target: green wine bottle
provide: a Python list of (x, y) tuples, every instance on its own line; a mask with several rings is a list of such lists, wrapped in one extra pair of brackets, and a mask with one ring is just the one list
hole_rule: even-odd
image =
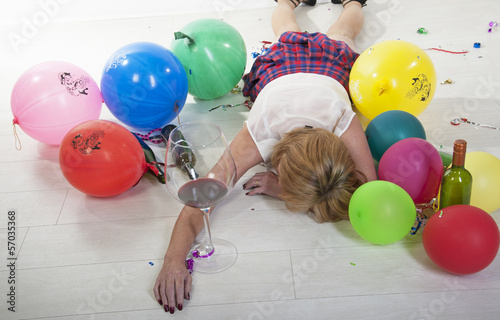
[(463, 138), (455, 141), (454, 145), (452, 163), (451, 167), (445, 171), (442, 179), (440, 195), (440, 209), (457, 204), (464, 204), (469, 205), (470, 203), (472, 186), (472, 177), (469, 171), (464, 168), (467, 142)]
[(145, 157), (147, 163), (157, 168), (153, 171), (151, 168), (147, 171), (155, 175), (157, 179), (160, 183), (165, 184), (165, 176), (161, 164), (157, 162), (155, 155), (152, 149), (140, 138), (134, 133), (133, 133), (135, 137), (136, 137), (140, 144), (144, 153)]
[(175, 163), (176, 167), (184, 171), (188, 176), (192, 180), (196, 180), (199, 176), (194, 167), (196, 163), (196, 158), (193, 152), (189, 146), (180, 130), (177, 130), (172, 132), (171, 137), (174, 142), (178, 146), (171, 151), (175, 153)]

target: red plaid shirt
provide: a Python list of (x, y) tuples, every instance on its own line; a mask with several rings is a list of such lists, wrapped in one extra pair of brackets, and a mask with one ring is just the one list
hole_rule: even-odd
[(340, 82), (347, 92), (350, 71), (359, 54), (353, 51), (348, 45), (341, 41), (336, 41), (329, 38), (324, 34), (320, 33), (313, 33), (293, 32), (289, 31), (282, 34), (278, 42), (273, 44), (265, 54), (258, 57), (254, 63), (249, 73), (243, 76), (244, 83), (243, 96), (249, 96), (253, 102), (261, 90), (271, 81), (284, 75), (296, 73), (314, 73), (328, 76)]

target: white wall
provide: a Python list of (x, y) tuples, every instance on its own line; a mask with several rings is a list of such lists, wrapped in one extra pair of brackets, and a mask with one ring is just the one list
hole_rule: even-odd
[(272, 0), (19, 0), (17, 1), (2, 1), (0, 4), (0, 26), (13, 25), (21, 25), (24, 19), (36, 22), (43, 23), (44, 16), (49, 16), (51, 22), (68, 21), (77, 21), (111, 19), (151, 16), (159, 16), (167, 14), (180, 14), (193, 12), (205, 12), (273, 6)]

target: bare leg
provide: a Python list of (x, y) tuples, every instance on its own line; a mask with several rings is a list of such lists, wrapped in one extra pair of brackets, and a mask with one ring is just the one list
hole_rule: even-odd
[(354, 42), (355, 37), (359, 34), (363, 26), (364, 22), (364, 15), (362, 11), (362, 7), (360, 3), (353, 1), (345, 6), (342, 13), (338, 18), (336, 22), (331, 25), (326, 34), (330, 38), (334, 40), (343, 41), (350, 46), (353, 50), (357, 51), (355, 47)]
[(273, 31), (278, 39), (285, 31), (292, 31), (299, 32), (301, 31), (297, 23), (294, 12), (295, 5), (292, 1), (288, 0), (278, 0), (278, 5), (275, 9), (272, 16), (272, 25)]

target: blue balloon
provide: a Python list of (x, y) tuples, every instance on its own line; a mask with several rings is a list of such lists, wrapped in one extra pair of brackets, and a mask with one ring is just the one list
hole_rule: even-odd
[(380, 161), (380, 160), (387, 149), (397, 142), (407, 138), (417, 138), (426, 139), (426, 134), (423, 126), (415, 116), (407, 112), (399, 110), (391, 110), (382, 113), (375, 117), (368, 125), (365, 131), (366, 137), (373, 157), (376, 161)]
[(101, 83), (101, 90), (104, 102), (115, 117), (125, 124), (134, 128), (146, 131), (163, 127), (174, 119), (181, 111), (186, 101), (188, 90), (188, 83), (187, 76), (179, 59), (169, 50), (157, 44), (148, 42), (137, 42), (125, 46), (119, 49), (108, 59), (104, 68)]

